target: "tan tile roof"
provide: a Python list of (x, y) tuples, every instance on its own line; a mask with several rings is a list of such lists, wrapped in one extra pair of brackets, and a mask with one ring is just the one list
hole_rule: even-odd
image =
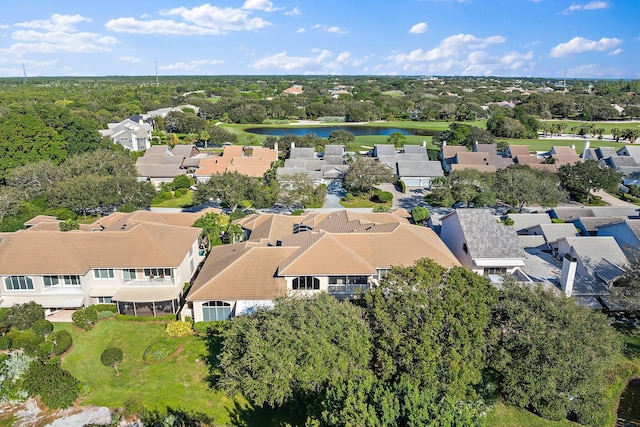
[(34, 225), (39, 224), (43, 222), (48, 222), (57, 221), (57, 218), (54, 216), (43, 215), (39, 215), (29, 220), (24, 223), (25, 226), (30, 225)]
[(0, 237), (0, 274), (84, 274), (91, 268), (133, 268), (156, 267), (177, 267), (199, 236), (202, 229), (189, 227), (180, 227), (154, 223), (131, 222), (125, 230), (113, 231), (74, 231), (70, 232), (50, 231), (5, 233)]
[(488, 165), (490, 161), (489, 153), (479, 152), (458, 152), (456, 155), (456, 163), (460, 165)]
[(222, 156), (225, 157), (239, 157), (243, 156), (243, 152), (244, 148), (243, 146), (233, 145), (229, 146), (225, 146), (223, 150)]
[(276, 268), (280, 262), (296, 249), (292, 247), (258, 247), (241, 243), (237, 244), (218, 246), (213, 248), (188, 295), (186, 300), (218, 300), (241, 299), (252, 300), (271, 299), (286, 294), (286, 284), (284, 278), (276, 276)]
[(163, 213), (140, 210), (131, 213), (115, 212), (105, 217), (97, 219), (91, 226), (95, 228), (103, 227), (107, 230), (120, 230), (123, 225), (132, 222), (143, 222), (188, 227), (192, 226), (197, 219), (208, 213), (221, 213), (222, 209), (212, 208), (209, 208), (196, 212)]
[(481, 172), (496, 172), (497, 168), (493, 165), (481, 165), (461, 164), (452, 164), (451, 167), (451, 171), (455, 171), (467, 169), (473, 169), (477, 170)]
[(541, 164), (543, 161), (543, 159), (528, 154), (524, 155), (519, 154), (513, 158), (517, 164), (528, 164), (526, 165)]
[(252, 147), (252, 157), (255, 157), (268, 160), (272, 162), (278, 160), (278, 153), (276, 150), (264, 147)]

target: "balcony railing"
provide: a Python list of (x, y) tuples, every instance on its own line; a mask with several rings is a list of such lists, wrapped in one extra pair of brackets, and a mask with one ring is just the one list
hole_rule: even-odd
[(354, 295), (361, 291), (367, 291), (371, 285), (368, 283), (361, 283), (357, 284), (328, 284), (328, 294), (349, 295)]
[(175, 282), (174, 282), (173, 278), (139, 278), (135, 279), (124, 279), (124, 284), (130, 286), (175, 286)]

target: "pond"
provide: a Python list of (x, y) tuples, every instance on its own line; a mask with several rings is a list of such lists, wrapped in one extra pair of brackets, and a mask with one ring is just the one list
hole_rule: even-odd
[(627, 386), (623, 392), (620, 400), (617, 414), (618, 420), (615, 427), (631, 427), (640, 425), (640, 379), (633, 379)]
[(340, 130), (345, 130), (350, 132), (355, 136), (388, 136), (395, 132), (399, 132), (404, 135), (433, 136), (440, 132), (432, 130), (416, 129), (389, 127), (382, 127), (355, 125), (341, 125), (339, 126), (305, 127), (301, 126), (273, 127), (254, 127), (245, 129), (245, 132), (256, 134), (274, 136), (292, 135), (299, 136), (303, 136), (309, 133), (314, 133), (319, 137), (324, 138), (328, 138), (333, 131)]

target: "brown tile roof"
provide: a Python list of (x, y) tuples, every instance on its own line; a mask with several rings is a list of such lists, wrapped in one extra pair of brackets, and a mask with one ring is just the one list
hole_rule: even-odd
[(448, 145), (443, 147), (443, 154), (445, 159), (447, 158), (454, 157), (458, 153), (463, 152), (467, 152), (467, 147), (465, 146), (450, 146)]
[(200, 177), (206, 177), (215, 174), (221, 174), (227, 172), (237, 172), (244, 175), (255, 177), (262, 177), (269, 169), (273, 161), (277, 160), (277, 151), (260, 147), (253, 147), (253, 156), (244, 156), (244, 146), (226, 146), (223, 155), (200, 160), (199, 166), (194, 175)]
[(489, 154), (481, 152), (458, 152), (456, 155), (456, 164), (461, 165), (488, 165), (490, 160)]
[(510, 154), (512, 158), (514, 158), (518, 156), (529, 156), (530, 152), (529, 151), (529, 146), (525, 145), (509, 145), (508, 147), (508, 151)]
[(268, 160), (272, 162), (278, 160), (278, 153), (276, 150), (264, 147), (252, 147), (252, 157), (255, 157)]
[(527, 165), (540, 164), (545, 160), (535, 156), (527, 154), (519, 154), (513, 158), (517, 164), (525, 164)]
[(92, 232), (88, 231), (74, 231), (70, 232), (50, 231), (3, 233), (0, 239), (0, 274), (84, 274), (91, 268), (177, 267), (199, 236), (202, 229), (189, 227), (181, 227), (150, 223), (132, 222), (125, 230)]

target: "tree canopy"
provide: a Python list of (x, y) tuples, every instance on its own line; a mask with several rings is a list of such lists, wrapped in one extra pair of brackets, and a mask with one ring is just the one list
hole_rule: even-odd
[(616, 190), (621, 178), (621, 174), (610, 168), (605, 166), (601, 166), (594, 160), (588, 160), (561, 166), (558, 172), (562, 187), (569, 192), (574, 199), (580, 201), (587, 201), (591, 191), (603, 190), (611, 192)]
[(393, 171), (384, 164), (378, 162), (372, 158), (359, 156), (354, 159), (344, 179), (344, 185), (347, 190), (356, 193), (365, 193), (371, 195), (373, 191), (374, 186), (383, 183), (389, 183), (395, 181), (395, 175)]

